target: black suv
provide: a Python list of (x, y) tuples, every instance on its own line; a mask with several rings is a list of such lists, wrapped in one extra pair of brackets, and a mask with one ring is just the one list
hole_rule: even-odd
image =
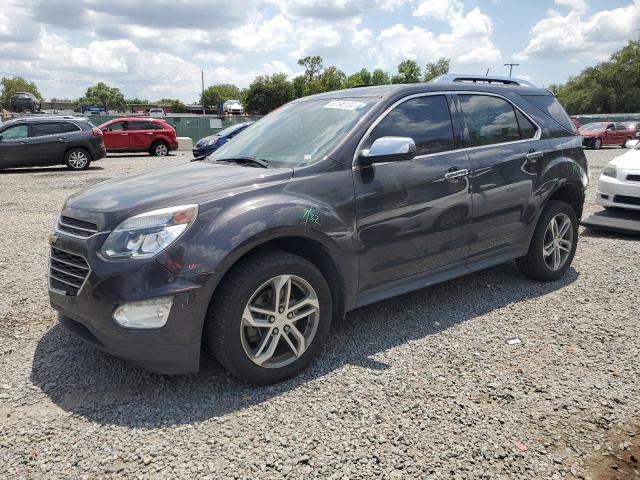
[(10, 96), (10, 101), (11, 111), (16, 112), (29, 111), (33, 113), (41, 110), (41, 104), (36, 96), (29, 92), (16, 92)]
[(0, 169), (7, 168), (62, 164), (73, 170), (83, 170), (88, 168), (91, 161), (99, 160), (106, 155), (102, 132), (85, 118), (75, 117), (70, 116), (66, 117), (43, 116), (41, 117), (25, 117), (9, 121), (0, 125)]
[(355, 308), (514, 259), (524, 274), (541, 281), (557, 280), (568, 270), (575, 253), (588, 173), (580, 138), (566, 113), (549, 91), (528, 87), (457, 82), (369, 87), (326, 93), (296, 100), (274, 111), (203, 161), (150, 171), (99, 184), (72, 196), (64, 206), (51, 239), (49, 296), (63, 326), (93, 345), (155, 372), (176, 374), (198, 371), (201, 342), (206, 342), (219, 362), (241, 379), (254, 383), (273, 383), (287, 378), (304, 369), (319, 352), (332, 322)]

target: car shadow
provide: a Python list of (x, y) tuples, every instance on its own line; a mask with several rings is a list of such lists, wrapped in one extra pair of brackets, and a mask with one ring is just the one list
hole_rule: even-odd
[(261, 387), (244, 384), (230, 376), (203, 351), (200, 373), (183, 376), (166, 376), (149, 373), (94, 349), (68, 334), (57, 325), (46, 332), (37, 345), (32, 365), (31, 380), (57, 405), (66, 411), (101, 424), (145, 428), (198, 422), (247, 408), (300, 387), (335, 371), (346, 365), (353, 365), (364, 369), (383, 370), (391, 367), (371, 356), (414, 340), (422, 339), (512, 303), (540, 297), (570, 285), (578, 278), (578, 273), (571, 267), (562, 279), (551, 283), (534, 282), (517, 275), (513, 262), (420, 290), (350, 312), (344, 319), (335, 323), (321, 355), (308, 369), (290, 380), (274, 385)]
[[(55, 167), (26, 167), (14, 168), (0, 169), (0, 175), (5, 174), (24, 174), (43, 173), (66, 172), (70, 174), (77, 174), (78, 172), (63, 166), (57, 166)], [(104, 170), (104, 167), (91, 165), (87, 169), (81, 171), (97, 171)]]

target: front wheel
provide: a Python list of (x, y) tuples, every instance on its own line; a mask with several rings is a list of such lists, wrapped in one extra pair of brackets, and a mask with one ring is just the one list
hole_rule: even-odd
[(68, 151), (65, 156), (65, 164), (69, 169), (74, 170), (86, 170), (89, 166), (91, 160), (88, 153), (84, 149), (76, 148)]
[(600, 149), (602, 145), (602, 140), (600, 138), (596, 138), (594, 142), (594, 144), (593, 148), (596, 150)]
[(276, 252), (268, 254), (252, 256), (233, 268), (215, 293), (213, 302), (207, 316), (205, 331), (210, 348), (219, 363), (237, 377), (249, 384), (270, 384), (280, 382), (297, 374), (308, 366), (318, 354), (328, 334), (332, 316), (332, 297), (326, 280), (318, 269), (304, 258), (283, 252)]
[(576, 250), (578, 238), (578, 223), (576, 215), (572, 207), (565, 202), (552, 200), (546, 206), (535, 229), (528, 253), (524, 256), (516, 260), (517, 266), (524, 275), (537, 280), (546, 281), (556, 280), (562, 277), (571, 264)]

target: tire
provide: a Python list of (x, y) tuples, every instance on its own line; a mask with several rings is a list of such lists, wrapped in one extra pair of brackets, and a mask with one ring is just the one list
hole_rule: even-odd
[[(578, 238), (578, 221), (574, 210), (568, 203), (551, 199), (543, 211), (534, 232), (528, 254), (515, 260), (520, 271), (526, 276), (533, 279), (543, 281), (553, 281), (562, 277), (571, 264), (575, 254)], [(554, 243), (546, 249), (552, 252), (549, 256), (544, 254), (544, 246), (549, 244), (551, 233), (550, 229), (552, 219), (557, 221), (556, 225), (565, 220), (571, 222), (566, 233), (572, 237), (565, 236), (560, 242), (566, 248), (562, 249)], [(554, 269), (556, 248), (561, 260)], [(571, 244), (567, 248), (567, 242)]]
[(625, 148), (626, 143), (631, 140), (633, 139), (630, 137), (626, 137), (621, 146), (623, 148)]
[(157, 141), (152, 144), (150, 151), (151, 156), (166, 156), (168, 155), (170, 150), (169, 146), (166, 142), (162, 141)]
[(67, 167), (72, 170), (86, 170), (89, 166), (91, 162), (91, 158), (88, 152), (81, 148), (72, 148), (66, 152), (64, 162)]
[(602, 141), (600, 138), (596, 138), (593, 145), (593, 149), (595, 150), (599, 150), (602, 146)]
[[(207, 315), (205, 326), (205, 336), (211, 351), (220, 364), (238, 378), (247, 383), (265, 385), (284, 381), (305, 369), (318, 354), (328, 334), (332, 318), (332, 297), (326, 280), (318, 269), (304, 258), (283, 252), (276, 252), (251, 256), (232, 268), (216, 291)], [(272, 280), (284, 281), (288, 275), (291, 280), (289, 291), (297, 305), (301, 298), (309, 298), (307, 308), (292, 309), (289, 316), (282, 306), (279, 312), (275, 312), (275, 284)], [(250, 316), (249, 305), (262, 310)], [(288, 320), (294, 313), (303, 317), (296, 320)], [(303, 315), (315, 308), (311, 303), (318, 304), (314, 314)], [(261, 326), (257, 328), (248, 323), (256, 323)], [(300, 336), (305, 338), (305, 343), (299, 341)], [(306, 297), (304, 290), (310, 287)], [(301, 353), (296, 355), (294, 347)], [(307, 347), (300, 350), (301, 344)], [(288, 289), (282, 288), (283, 294)]]

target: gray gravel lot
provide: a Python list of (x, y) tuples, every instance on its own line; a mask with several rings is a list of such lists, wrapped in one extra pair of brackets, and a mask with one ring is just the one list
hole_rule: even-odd
[[(80, 173), (57, 167), (0, 173), (0, 204), (3, 217), (0, 246), (0, 470), (4, 478), (79, 478), (114, 477), (141, 478), (462, 478), (598, 478), (608, 460), (619, 458), (640, 444), (640, 325), (639, 321), (640, 239), (583, 231), (573, 266), (561, 281), (543, 285), (520, 277), (511, 263), (354, 311), (334, 327), (322, 356), (303, 375), (280, 385), (259, 388), (238, 384), (213, 362), (205, 360), (200, 374), (180, 377), (157, 376), (132, 367), (82, 344), (61, 330), (48, 303), (46, 285), (47, 235), (66, 196), (102, 180), (144, 169), (185, 162), (187, 153), (160, 159), (146, 156), (109, 157)], [(587, 153), (592, 170), (586, 212), (598, 210), (594, 202), (595, 183), (605, 163), (623, 152), (617, 148)], [(518, 336), (522, 343), (508, 346), (505, 339)]]

